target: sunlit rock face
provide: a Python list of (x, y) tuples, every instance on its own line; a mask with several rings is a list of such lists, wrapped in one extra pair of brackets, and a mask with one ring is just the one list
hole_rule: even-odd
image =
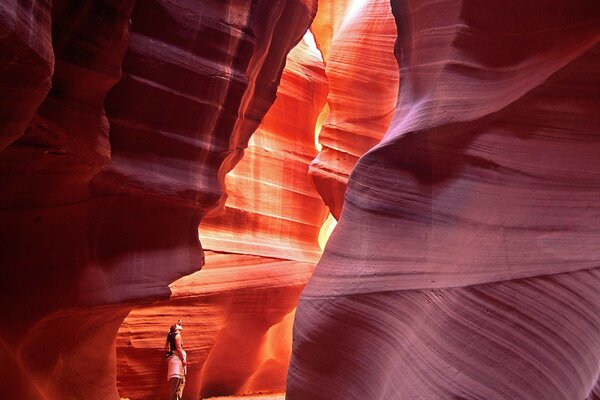
[(351, 175), (340, 220), (299, 303), (294, 329), (294, 349), (288, 378), (287, 399), (574, 399), (595, 398), (593, 393), (600, 371), (600, 259), (600, 144), (598, 102), (600, 95), (600, 12), (595, 1), (551, 1), (542, 8), (535, 2), (425, 1), (391, 1), (400, 37), (396, 47), (400, 68), (401, 85), (396, 112), (384, 139), (361, 158)]
[(207, 263), (201, 272), (183, 278), (171, 285), (172, 295), (170, 300), (135, 309), (126, 319), (118, 334), (117, 347), (119, 390), (122, 396), (134, 399), (152, 399), (166, 391), (166, 367), (162, 350), (169, 325), (178, 319), (182, 319), (184, 328), (182, 336), (189, 359), (189, 367), (185, 392), (187, 398), (195, 399), (223, 395), (264, 392), (284, 392), (285, 378), (291, 350), (291, 330), (297, 299), (312, 271), (314, 264), (251, 255), (219, 254), (207, 252)]
[(316, 238), (327, 213), (322, 200), (308, 179), (308, 165), (317, 154), (314, 141), (315, 122), (324, 105), (328, 89), (323, 60), (312, 35), (309, 31), (303, 39), (289, 54), (275, 102), (252, 137), (242, 159), (225, 179), (227, 198), (225, 210), (205, 218), (200, 228), (200, 237), (204, 248), (228, 252), (259, 255), (316, 263), (321, 254)]
[(396, 36), (396, 27), (388, 0), (369, 0), (348, 2), (324, 1), (311, 28), (324, 53), (327, 63), (326, 72), (330, 87), (326, 107), (323, 112), (324, 123), (319, 134), (319, 142), (322, 148), (310, 169), (311, 178), (321, 196), (337, 219), (340, 215), (348, 178), (359, 157), (379, 142), (387, 129), (396, 105), (398, 85), (398, 72), (393, 52)]
[(206, 217), (198, 228), (204, 249), (218, 252), (207, 252), (206, 265), (201, 271), (176, 281), (171, 287), (173, 293), (169, 300), (133, 310), (125, 320), (117, 340), (119, 394), (132, 399), (154, 399), (157, 393), (164, 394), (166, 373), (162, 350), (168, 326), (178, 319), (183, 319), (184, 329), (183, 336), (190, 363), (185, 392), (187, 398), (195, 399), (221, 395), (285, 391), (286, 376), (291, 350), (291, 329), (298, 296), (308, 279), (320, 254), (317, 239), (327, 209), (308, 180), (308, 165), (317, 153), (314, 143), (314, 129), (318, 115), (325, 102), (327, 88), (322, 58), (310, 33), (289, 53), (275, 102), (252, 137), (242, 159), (225, 179), (227, 202), (220, 215)]
[(221, 202), (224, 174), (238, 162), (250, 136), (274, 100), (287, 53), (301, 39), (317, 9), (313, 1), (282, 1), (275, 6), (262, 2), (224, 2), (148, 1), (111, 1), (58, 1), (4, 2), (0, 7), (0, 41), (3, 67), (0, 73), (0, 123), (4, 150), (0, 154), (1, 223), (3, 227), (0, 256), (4, 283), (0, 303), (4, 322), (0, 331), (6, 355), (0, 369), (3, 396), (22, 399), (117, 399), (114, 342), (120, 323), (134, 305), (169, 296), (169, 282), (199, 269), (204, 262), (196, 228), (203, 215)]

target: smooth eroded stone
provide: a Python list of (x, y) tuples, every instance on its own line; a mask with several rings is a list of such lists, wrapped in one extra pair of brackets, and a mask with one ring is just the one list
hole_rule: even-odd
[(203, 270), (173, 282), (171, 299), (133, 310), (120, 328), (117, 344), (118, 385), (121, 396), (132, 398), (150, 398), (158, 393), (166, 396), (166, 367), (163, 350), (168, 327), (181, 318), (184, 328), (182, 335), (189, 363), (185, 395), (191, 398), (266, 392), (284, 392), (285, 379), (291, 351), (292, 325), (298, 296), (312, 272), (314, 264), (242, 254), (222, 254), (207, 252), (207, 262)]
[(224, 212), (216, 216), (209, 215), (203, 221), (199, 230), (202, 245), (206, 249), (289, 259), (317, 263), (322, 251), (317, 242), (319, 231), (326, 215), (326, 207), (308, 178), (309, 163), (318, 154), (315, 145), (315, 125), (327, 93), (327, 85), (323, 60), (309, 31), (300, 43), (289, 53), (275, 102), (252, 137), (241, 161), (225, 178), (227, 200)]
[(398, 31), (396, 51), (400, 67), (401, 84), (395, 115), (382, 141), (360, 158), (350, 177), (340, 220), (312, 277), (300, 298), (294, 328), (294, 347), (287, 385), (287, 399), (435, 400), (448, 399), (544, 399), (571, 400), (594, 397), (600, 357), (600, 298), (598, 294), (600, 255), (600, 144), (598, 102), (600, 95), (600, 10), (595, 1), (551, 1), (542, 8), (536, 2), (392, 0)]
[[(335, 217), (339, 218), (343, 204), (349, 175), (360, 157), (379, 142), (385, 133), (394, 113), (398, 91), (398, 72), (394, 55), (394, 44), (397, 34), (389, 2), (384, 0), (372, 0), (348, 4), (343, 13), (340, 7), (342, 2), (324, 2), (311, 28), (321, 48), (329, 42), (326, 71), (329, 87), (327, 105), (323, 111), (324, 122), (321, 128), (318, 140), (322, 148), (310, 167), (310, 176), (319, 193)], [(328, 28), (335, 31), (331, 39), (327, 34)], [(330, 19), (336, 20), (338, 24), (330, 25)]]

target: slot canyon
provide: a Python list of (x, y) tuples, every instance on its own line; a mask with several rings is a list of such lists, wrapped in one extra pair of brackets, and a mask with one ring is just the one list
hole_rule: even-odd
[(296, 400), (600, 400), (600, 3), (596, 0), (144, 0), (4, 0), (0, 2), (0, 263), (2, 272), (0, 337), (4, 354), (0, 367), (1, 398), (29, 400), (155, 400), (167, 398), (165, 338), (170, 325), (181, 318), (189, 362), (183, 399), (231, 398)]

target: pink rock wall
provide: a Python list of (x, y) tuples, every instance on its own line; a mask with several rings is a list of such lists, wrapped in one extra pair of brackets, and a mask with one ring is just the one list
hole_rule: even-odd
[(237, 3), (148, 2), (99, 1), (3, 3), (0, 14), (3, 52), (3, 60), (0, 122), (7, 132), (0, 155), (1, 220), (3, 227), (0, 256), (4, 279), (1, 307), (5, 318), (0, 333), (7, 357), (0, 370), (2, 392), (7, 396), (22, 399), (117, 399), (114, 342), (120, 323), (133, 306), (170, 295), (169, 282), (199, 269), (203, 261), (196, 228), (202, 216), (221, 201), (224, 174), (238, 162), (249, 138), (274, 99), (287, 52), (300, 40), (314, 15), (315, 3), (302, 1)]
[(400, 65), (401, 86), (395, 115), (383, 140), (360, 159), (350, 178), (340, 221), (299, 303), (294, 330), (294, 347), (287, 388), (287, 399), (581, 399), (590, 396), (600, 373), (600, 298), (596, 288), (599, 279), (600, 209), (600, 145), (598, 103), (600, 84), (600, 10), (593, 1), (554, 1), (541, 8), (535, 2), (424, 1), (391, 2), (400, 36), (396, 49)]

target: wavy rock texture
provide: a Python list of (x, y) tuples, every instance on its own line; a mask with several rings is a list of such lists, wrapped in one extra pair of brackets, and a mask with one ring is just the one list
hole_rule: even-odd
[[(316, 11), (313, 1), (251, 2), (192, 2), (180, 1), (140, 1), (134, 8), (133, 1), (71, 1), (2, 3), (0, 14), (3, 52), (1, 60), (9, 62), (0, 74), (2, 107), (13, 99), (17, 113), (3, 107), (0, 122), (7, 133), (0, 156), (1, 224), (6, 227), (2, 233), (0, 253), (3, 277), (1, 309), (6, 322), (0, 331), (6, 358), (0, 369), (2, 394), (21, 399), (117, 399), (114, 342), (119, 325), (132, 306), (170, 295), (169, 282), (199, 269), (203, 261), (196, 228), (202, 216), (221, 201), (223, 176), (240, 158), (250, 136), (273, 101), (287, 52), (300, 40)], [(55, 59), (52, 88), (44, 100)]]
[(205, 218), (200, 228), (200, 238), (204, 248), (227, 252), (260, 255), (316, 263), (322, 252), (316, 240), (326, 215), (326, 207), (308, 179), (308, 165), (317, 153), (314, 143), (314, 129), (317, 118), (326, 101), (327, 85), (322, 57), (309, 31), (303, 40), (289, 53), (276, 100), (259, 127), (253, 135), (241, 161), (225, 179), (227, 198), (226, 209), (219, 215)]
[(398, 75), (393, 50), (396, 35), (396, 28), (388, 0), (371, 0), (346, 4), (342, 2), (324, 2), (324, 7), (320, 8), (314, 23), (311, 27), (320, 46), (327, 55), (326, 72), (330, 87), (323, 115), (327, 117), (319, 134), (319, 142), (323, 148), (311, 165), (310, 176), (321, 196), (335, 217), (339, 218), (349, 175), (360, 156), (379, 142), (385, 133), (393, 115), (397, 99)]
[(0, 151), (22, 135), (34, 116), (36, 110), (47, 94), (50, 88), (55, 58), (52, 48), (51, 25), (51, 7), (49, 1), (33, 1), (7, 1), (0, 4), (0, 47), (2, 51), (0, 55), (0, 84), (3, 89), (0, 99)]
[(168, 326), (174, 321), (181, 318), (184, 324), (183, 339), (190, 363), (185, 393), (185, 398), (204, 398), (218, 395), (284, 391), (286, 373), (291, 351), (291, 329), (297, 298), (312, 272), (314, 264), (249, 255), (220, 254), (207, 252), (207, 263), (201, 272), (183, 278), (171, 285), (172, 293), (171, 300), (132, 310), (120, 330), (117, 343), (119, 390), (122, 396), (134, 399), (153, 399), (158, 394), (164, 394), (166, 370), (162, 351)]
[[(29, 123), (25, 133), (0, 154), (0, 220), (3, 227), (0, 255), (3, 278), (0, 307), (5, 320), (0, 329), (5, 358), (0, 367), (0, 385), (4, 396), (23, 399), (116, 398), (114, 338), (119, 325), (129, 309), (127, 305), (107, 305), (91, 309), (77, 308), (88, 301), (81, 274), (93, 258), (89, 234), (93, 205), (89, 182), (109, 161), (108, 125), (103, 106), (105, 95), (120, 77), (120, 67), (127, 45), (127, 30), (133, 2), (54, 1), (51, 9), (47, 2), (3, 4), (18, 16), (17, 30), (26, 32), (25, 39), (12, 43), (30, 47), (19, 50), (21, 57), (14, 58), (3, 71), (16, 70), (25, 75), (12, 77), (9, 89), (14, 88), (15, 94), (3, 91), (3, 101), (24, 107), (12, 115), (22, 124)], [(49, 73), (55, 58), (52, 88), (37, 110), (37, 104), (48, 88)], [(36, 112), (32, 121), (24, 113)], [(5, 127), (11, 137), (10, 127)]]
[(294, 350), (288, 378), (287, 399), (577, 399), (590, 398), (600, 372), (600, 297), (599, 293), (600, 197), (600, 120), (597, 112), (600, 95), (600, 10), (594, 1), (551, 1), (542, 10), (535, 2), (427, 1), (392, 2), (400, 39), (397, 46), (402, 81), (396, 114), (382, 142), (361, 158), (351, 176), (340, 221), (314, 274), (301, 297), (294, 328)]
[(199, 230), (204, 249), (212, 249), (220, 253), (208, 253), (206, 265), (201, 271), (176, 281), (171, 287), (172, 293), (170, 300), (131, 311), (120, 331), (117, 344), (119, 390), (122, 396), (134, 399), (151, 399), (158, 393), (165, 394), (165, 366), (161, 360), (166, 330), (169, 325), (180, 318), (184, 321), (184, 339), (190, 364), (185, 396), (191, 398), (266, 392), (283, 392), (291, 349), (291, 329), (297, 298), (309, 277), (320, 253), (317, 238), (326, 213), (326, 207), (308, 181), (308, 165), (317, 152), (314, 146), (314, 128), (318, 114), (324, 103), (327, 89), (323, 61), (309, 32), (302, 41), (289, 53), (275, 102), (252, 137), (243, 159), (226, 178), (227, 203), (222, 215), (204, 218)]

